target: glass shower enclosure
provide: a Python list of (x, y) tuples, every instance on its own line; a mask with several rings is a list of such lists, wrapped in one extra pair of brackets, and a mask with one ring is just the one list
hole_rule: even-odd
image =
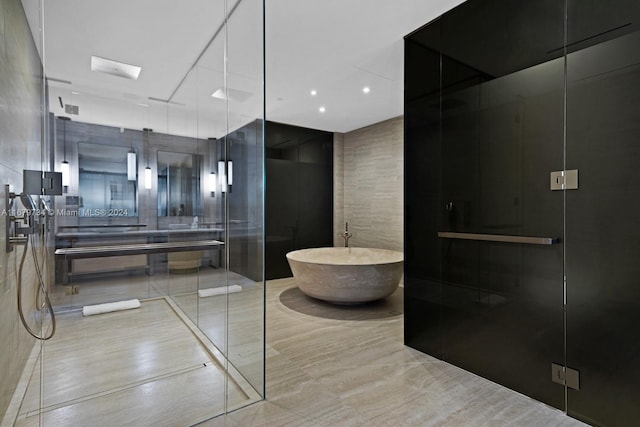
[[(264, 99), (264, 0), (125, 2), (26, 0), (22, 2), (33, 40), (43, 69), (41, 170), (62, 172), (62, 195), (33, 194), (51, 207), (40, 235), (45, 247), (37, 262), (49, 264), (45, 284), (35, 302), (50, 298), (55, 316), (56, 333), (47, 341), (30, 340), (33, 347), (19, 382), (11, 392), (2, 425), (193, 425), (261, 400), (264, 396), (264, 285), (263, 250), (264, 162), (263, 145)], [(53, 319), (33, 304), (26, 315), (42, 332), (51, 331)]]
[(638, 143), (640, 116), (640, 4), (636, 1), (534, 1), (522, 2), (470, 0), (405, 38), (405, 343), (560, 409), (572, 416), (595, 425), (632, 425), (640, 418), (638, 384), (640, 376), (636, 327), (640, 322), (640, 300), (637, 259), (640, 249), (636, 192), (640, 184)]

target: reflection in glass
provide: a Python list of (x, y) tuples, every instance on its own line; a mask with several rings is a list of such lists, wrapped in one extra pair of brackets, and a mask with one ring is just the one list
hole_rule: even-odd
[(202, 216), (203, 212), (202, 199), (200, 195), (200, 170), (202, 162), (202, 156), (192, 154), (158, 151), (158, 216)]
[(223, 161), (219, 161), (218, 164), (218, 174), (219, 178), (218, 180), (220, 184), (222, 193), (226, 193), (227, 187), (227, 178), (225, 172), (225, 162)]
[(137, 216), (137, 206), (136, 181), (128, 180), (128, 149), (123, 147), (79, 142), (78, 147), (79, 171), (79, 195), (81, 199), (81, 205), (77, 215), (83, 217), (102, 216)]

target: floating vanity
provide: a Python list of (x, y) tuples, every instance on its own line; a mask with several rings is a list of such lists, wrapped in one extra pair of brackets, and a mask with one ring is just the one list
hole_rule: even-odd
[[(187, 229), (114, 231), (106, 227), (104, 231), (85, 231), (61, 232), (56, 234), (56, 252), (61, 273), (57, 280), (65, 285), (72, 276), (92, 274), (110, 273), (127, 270), (132, 271), (139, 270), (151, 275), (155, 273), (155, 262), (153, 254), (199, 252), (198, 263), (202, 260), (204, 251), (214, 250), (212, 263), (219, 261), (219, 249), (223, 244), (223, 228), (209, 228)], [(94, 262), (90, 258), (102, 258), (99, 264)], [(175, 268), (179, 269), (182, 264)]]

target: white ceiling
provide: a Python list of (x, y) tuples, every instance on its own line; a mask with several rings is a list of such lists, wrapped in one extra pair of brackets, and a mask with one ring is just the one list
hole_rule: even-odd
[[(262, 59), (261, 0), (242, 0), (231, 16), (227, 29), (220, 31), (203, 54), (211, 39), (222, 26), (225, 9), (224, 0), (109, 0), (22, 0), (36, 39), (40, 45), (40, 4), (44, 4), (44, 58), (46, 74), (49, 78), (67, 81), (72, 84), (50, 81), (50, 109), (57, 115), (69, 115), (60, 107), (58, 97), (66, 104), (79, 105), (80, 114), (71, 119), (128, 128), (150, 127), (157, 131), (199, 137), (221, 136), (259, 116), (262, 107), (261, 86)], [(266, 119), (329, 131), (346, 132), (402, 114), (403, 74), (403, 36), (440, 15), (464, 0), (266, 0), (265, 12), (266, 92)], [(143, 67), (138, 81), (90, 71), (91, 54)], [(245, 99), (226, 102), (209, 96), (224, 84), (224, 51), (227, 46), (227, 86), (241, 92)], [(227, 11), (233, 8), (236, 0), (228, 0)], [(362, 94), (364, 85), (371, 88), (370, 94)], [(168, 100), (172, 103), (155, 101), (148, 98)], [(320, 106), (327, 108), (323, 114), (317, 110)], [(316, 97), (310, 95), (311, 88), (317, 91)]]

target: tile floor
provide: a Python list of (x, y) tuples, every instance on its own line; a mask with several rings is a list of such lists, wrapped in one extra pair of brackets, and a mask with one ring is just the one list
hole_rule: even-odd
[[(191, 425), (224, 412), (225, 405), (230, 408), (242, 407), (259, 397), (254, 393), (245, 394), (246, 384), (240, 387), (233, 381), (226, 381), (223, 368), (224, 360), (213, 358), (206, 347), (172, 309), (170, 302), (160, 299), (143, 301), (139, 309), (83, 317), (80, 312), (69, 312), (58, 315), (58, 336), (44, 345), (42, 371), (44, 380), (41, 384), (38, 363), (30, 382), (15, 425), (19, 427), (43, 426), (126, 426)], [(41, 402), (43, 407), (42, 420), (37, 414)], [(43, 401), (38, 397), (42, 391)]]
[(463, 426), (578, 426), (585, 425), (565, 415), (560, 411), (403, 345), (402, 330), (402, 316), (383, 316), (378, 320), (336, 320), (302, 314), (282, 304), (280, 294), (295, 286), (293, 278), (267, 282), (267, 343), (266, 400), (201, 424), (208, 427), (229, 426)]
[[(364, 310), (362, 314), (341, 316), (336, 310), (323, 311), (322, 307), (310, 300), (305, 303), (295, 292), (294, 279), (281, 279), (267, 282), (267, 343), (266, 400), (199, 424), (207, 427), (230, 426), (492, 426), (576, 426), (584, 425), (555, 409), (403, 345), (401, 296), (395, 295), (391, 304)], [(114, 401), (91, 406), (91, 400), (78, 400), (86, 414), (101, 414), (108, 425), (148, 425), (192, 425), (210, 400), (202, 401), (188, 393), (187, 403), (192, 399), (192, 406), (184, 412), (175, 410), (174, 404), (158, 406), (145, 397), (149, 391), (139, 387), (136, 392), (114, 393)], [(246, 291), (230, 295), (230, 312), (225, 316), (229, 331), (225, 339), (230, 357), (246, 364), (239, 369), (254, 377), (253, 383), (259, 385), (261, 349), (261, 285), (245, 283)], [(220, 318), (213, 308), (220, 302), (214, 298), (197, 299), (190, 293), (197, 285), (194, 280), (220, 281), (220, 272), (214, 271), (195, 277), (181, 276), (162, 278), (160, 283), (142, 283), (137, 291), (151, 295), (166, 289), (175, 292), (174, 302), (203, 327), (219, 328)], [(171, 390), (188, 390), (201, 376), (181, 375), (178, 380), (157, 374), (159, 381), (155, 386), (160, 394), (172, 394)], [(95, 417), (79, 418), (77, 423), (58, 410), (59, 416), (44, 425), (97, 425)], [(131, 399), (140, 398), (145, 412), (124, 410)], [(181, 415), (172, 421), (165, 417), (167, 412)], [(222, 332), (212, 329), (208, 332), (212, 337)], [(56, 402), (44, 402), (54, 409)], [(123, 296), (132, 290), (123, 288)], [(167, 380), (179, 381), (171, 385)]]

